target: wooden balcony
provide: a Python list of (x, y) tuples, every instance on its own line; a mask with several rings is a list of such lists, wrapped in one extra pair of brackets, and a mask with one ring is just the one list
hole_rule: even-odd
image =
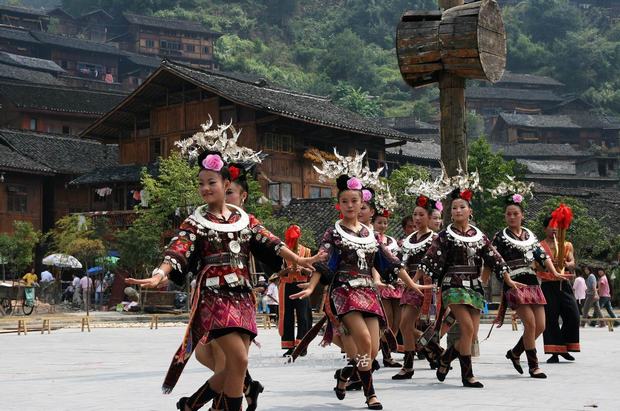
[(131, 226), (138, 216), (137, 212), (133, 210), (125, 210), (123, 211), (101, 211), (77, 213), (74, 215), (82, 215), (91, 218), (95, 224), (102, 223), (107, 225), (110, 230), (126, 229)]

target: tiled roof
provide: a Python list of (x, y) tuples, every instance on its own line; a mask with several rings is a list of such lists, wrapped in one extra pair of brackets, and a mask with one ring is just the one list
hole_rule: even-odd
[[(440, 145), (432, 140), (422, 140), (419, 142), (407, 142), (403, 145), (399, 146), (386, 148), (386, 154), (396, 155), (427, 160), (440, 160), (441, 150)], [(386, 144), (397, 142), (397, 140), (386, 140)]]
[(439, 126), (421, 121), (411, 116), (405, 117), (390, 117), (380, 118), (376, 120), (385, 126), (399, 130), (413, 130), (415, 129), (427, 132), (432, 131), (439, 132)]
[(362, 134), (368, 134), (381, 137), (400, 139), (408, 139), (411, 137), (392, 129), (384, 126), (375, 121), (368, 119), (332, 103), (330, 99), (271, 86), (267, 83), (242, 81), (219, 72), (193, 68), (180, 64), (166, 61), (162, 64), (162, 68), (177, 74), (233, 101), (261, 110), (306, 122), (349, 131)]
[(324, 233), (338, 218), (339, 213), (335, 208), (335, 198), (320, 198), (318, 199), (292, 199), (289, 205), (280, 210), (277, 215), (288, 219), (289, 223), (295, 223), (299, 224), (305, 228), (311, 229), (314, 234), (318, 244)]
[(592, 155), (586, 152), (576, 150), (569, 144), (526, 143), (518, 143), (516, 144), (492, 144), (493, 152), (501, 151), (503, 157), (510, 158), (561, 157), (587, 157)]
[[(144, 165), (126, 164), (121, 164), (107, 167), (97, 168), (73, 180), (68, 184), (75, 185), (93, 185), (105, 183), (136, 183), (141, 181), (142, 170), (145, 166)], [(155, 177), (158, 173), (158, 167), (155, 165), (146, 166), (149, 173)]]
[(52, 33), (31, 31), (30, 34), (42, 43), (46, 45), (79, 50), (99, 53), (111, 55), (119, 55), (121, 54), (119, 49), (108, 44), (84, 40), (73, 37), (51, 34)]
[(14, 151), (9, 147), (3, 144), (0, 144), (0, 170), (19, 171), (34, 173), (52, 174), (53, 170), (48, 167), (18, 153)]
[(534, 115), (524, 114), (504, 113), (500, 113), (499, 117), (509, 125), (536, 128), (553, 128), (574, 129), (578, 129), (581, 127), (572, 121), (571, 117), (567, 115)]
[(38, 109), (42, 110), (100, 115), (105, 113), (125, 98), (127, 94), (108, 92), (83, 90), (64, 87), (45, 86), (39, 85), (6, 83), (0, 83), (0, 94), (20, 108)]
[(215, 34), (219, 34), (219, 33), (209, 30), (204, 27), (198, 22), (189, 20), (179, 20), (149, 16), (139, 15), (128, 13), (123, 13), (123, 15), (129, 23), (144, 26), (156, 27), (174, 30)]
[(0, 63), (7, 64), (42, 71), (54, 73), (64, 73), (65, 71), (53, 61), (31, 57), (14, 54), (6, 52), (0, 51)]
[(0, 140), (19, 154), (47, 167), (55, 173), (64, 174), (82, 174), (99, 167), (106, 167), (118, 164), (118, 147), (114, 145), (105, 145), (95, 141), (45, 133), (6, 129), (0, 129)]
[(524, 89), (516, 89), (490, 86), (488, 87), (467, 87), (465, 93), (466, 99), (484, 99), (507, 100), (529, 101), (544, 102), (551, 102), (555, 103), (563, 101), (563, 98), (552, 91), (548, 90)]
[(529, 74), (513, 73), (514, 72), (505, 71), (502, 77), (498, 83), (496, 83), (497, 85), (508, 84), (525, 84), (532, 85), (551, 86), (555, 86), (559, 87), (564, 86), (564, 84), (550, 77), (546, 76), (541, 76)]
[(0, 38), (10, 40), (21, 42), (36, 44), (39, 44), (39, 41), (32, 36), (29, 31), (21, 29), (5, 27), (0, 27)]
[(517, 158), (517, 162), (526, 166), (529, 173), (535, 174), (558, 175), (576, 175), (576, 166), (575, 161), (563, 161), (555, 160), (557, 161), (543, 160), (528, 160)]
[(25, 14), (34, 15), (42, 17), (48, 17), (46, 12), (42, 9), (37, 9), (25, 7), (15, 6), (4, 4), (0, 4), (0, 11), (7, 11), (17, 13)]
[(4, 80), (8, 80), (12, 81), (16, 80), (31, 84), (41, 84), (61, 86), (64, 83), (48, 72), (44, 72), (2, 63), (0, 61), (0, 81)]
[(161, 58), (148, 56), (124, 51), (121, 51), (123, 57), (129, 61), (137, 65), (155, 68), (159, 67), (161, 63)]

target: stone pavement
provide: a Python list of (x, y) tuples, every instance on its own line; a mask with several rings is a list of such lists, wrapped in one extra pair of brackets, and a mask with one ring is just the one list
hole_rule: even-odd
[[(190, 394), (210, 376), (210, 372), (192, 359), (188, 365), (172, 395), (162, 396), (160, 388), (167, 367), (183, 333), (183, 327), (168, 327), (155, 330), (144, 328), (98, 328), (89, 333), (82, 333), (76, 329), (55, 330), (50, 335), (30, 332), (27, 336), (12, 334), (0, 335), (0, 410), (40, 411), (73, 410), (174, 410), (177, 397)], [(516, 341), (521, 333), (511, 331), (509, 324), (493, 332), (491, 339), (480, 343), (481, 357), (473, 360), (475, 373), (486, 386), (481, 390), (461, 388), (458, 360), (445, 383), (439, 383), (425, 361), (416, 361), (416, 372), (412, 380), (394, 381), (389, 377), (398, 370), (382, 369), (375, 373), (376, 390), (386, 410), (417, 410), (454, 409), (471, 410), (526, 409), (555, 410), (620, 409), (619, 396), (615, 390), (620, 384), (620, 331), (608, 332), (606, 328), (582, 328), (582, 353), (576, 354), (576, 363), (541, 364), (550, 379), (536, 380), (517, 374), (503, 355)], [(334, 370), (341, 362), (338, 350), (333, 347), (321, 348), (317, 346), (319, 339), (314, 341), (308, 356), (291, 365), (283, 365), (277, 330), (260, 330), (259, 340), (263, 348), (252, 346), (250, 362), (252, 375), (267, 387), (259, 401), (259, 409), (280, 411), (291, 410), (366, 410), (361, 392), (348, 393), (345, 401), (338, 401), (332, 391)], [(489, 327), (484, 325), (479, 335), (485, 335)], [(522, 365), (526, 367), (524, 355)]]

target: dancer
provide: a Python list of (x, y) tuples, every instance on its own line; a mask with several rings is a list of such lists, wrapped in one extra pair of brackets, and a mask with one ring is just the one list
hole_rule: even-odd
[[(568, 352), (580, 352), (579, 335), (580, 316), (578, 308), (569, 279), (574, 277), (572, 273), (564, 272), (564, 269), (573, 271), (575, 267), (575, 261), (572, 243), (563, 240), (560, 231), (564, 234), (570, 222), (564, 226), (559, 226), (557, 220), (567, 220), (561, 218), (560, 211), (564, 210), (570, 213), (570, 209), (566, 210), (566, 206), (562, 206), (553, 212), (559, 218), (546, 217), (543, 223), (546, 237), (540, 244), (545, 251), (552, 259), (555, 268), (562, 274), (562, 279), (550, 271), (540, 271), (536, 274), (542, 281), (541, 287), (547, 302), (545, 306), (546, 325), (543, 335), (545, 354), (552, 354), (547, 363), (559, 363), (559, 355), (572, 362), (575, 358)], [(562, 327), (559, 321), (560, 316), (562, 320)]]
[[(563, 278), (555, 269), (551, 260), (540, 246), (536, 237), (530, 230), (522, 226), (524, 215), (524, 198), (531, 195), (531, 185), (515, 181), (511, 178), (509, 182), (500, 184), (497, 188), (491, 191), (493, 197), (505, 197), (505, 218), (507, 227), (497, 233), (493, 240), (493, 244), (503, 258), (510, 269), (510, 278), (521, 287), (517, 288), (512, 288), (504, 281), (501, 305), (495, 321), (500, 327), (503, 322), (507, 306), (516, 311), (524, 326), (523, 336), (519, 340), (515, 346), (507, 351), (506, 356), (520, 375), (524, 373), (520, 363), (520, 355), (525, 351), (528, 363), (529, 375), (533, 378), (548, 378), (539, 368), (535, 341), (543, 332), (545, 328), (545, 314), (544, 307), (546, 300), (540, 287), (536, 273), (532, 268), (534, 261), (544, 267), (558, 278)], [(499, 282), (504, 279), (498, 278)]]
[[(300, 289), (299, 285), (307, 283), (312, 272), (309, 272), (293, 264), (287, 263), (287, 268), (280, 273), (279, 298), (279, 323), (278, 327), (281, 338), (281, 348), (287, 350), (284, 354), (285, 357), (291, 355), (303, 336), (309, 331), (312, 326), (312, 315), (310, 303), (307, 299), (290, 299), (291, 295), (298, 293)], [(301, 257), (308, 257), (312, 254), (310, 249), (298, 243), (301, 236), (301, 228), (294, 224), (289, 226), (285, 233), (285, 243), (287, 247)], [(297, 338), (295, 338), (295, 323), (297, 319)], [(305, 349), (300, 356), (306, 355)]]
[[(387, 325), (395, 337), (398, 335), (401, 318), (401, 314), (400, 301), (403, 293), (404, 285), (392, 272), (385, 272), (381, 281), (389, 286), (379, 289), (379, 292), (386, 318)], [(384, 245), (392, 254), (396, 256), (399, 249), (397, 240), (392, 237), (385, 234), (389, 223), (388, 219), (390, 215), (389, 210), (384, 210), (380, 213), (375, 205), (371, 205), (375, 210), (372, 216), (371, 221), (379, 243)], [(383, 365), (386, 367), (398, 368), (403, 366), (392, 358), (390, 348), (386, 338), (382, 336), (380, 343), (383, 359)], [(362, 190), (363, 198), (365, 204), (372, 204), (372, 193), (368, 190)]]
[[(337, 221), (334, 226), (326, 231), (321, 242), (320, 248), (328, 253), (328, 262), (316, 265), (321, 282), (331, 285), (329, 290), (331, 310), (335, 314), (340, 334), (350, 334), (354, 341), (356, 354), (345, 367), (336, 371), (335, 376), (337, 384), (334, 390), (338, 399), (345, 399), (345, 385), (356, 369), (361, 379), (368, 409), (383, 409), (376, 395), (371, 370), (371, 364), (378, 351), (380, 328), (385, 325), (384, 314), (374, 286), (385, 287), (381, 280), (379, 272), (386, 271), (398, 272), (398, 276), (410, 287), (419, 291), (420, 287), (409, 278), (400, 261), (389, 252), (384, 245), (378, 243), (372, 229), (359, 222), (359, 215), (362, 204), (362, 192), (363, 184), (367, 187), (379, 185), (378, 176), (381, 170), (371, 172), (362, 166), (364, 154), (353, 157), (344, 157), (337, 154), (338, 162), (323, 160), (323, 169), (315, 168), (322, 178), (337, 178), (338, 198), (342, 219)], [(312, 284), (317, 281), (314, 276), (311, 286), (296, 295), (301, 298), (309, 296), (312, 291)]]
[[(418, 230), (405, 238), (401, 243), (401, 252), (402, 260), (410, 274), (417, 274), (419, 262), (426, 253), (432, 242), (437, 236), (429, 227), (430, 217), (433, 211), (442, 207), (440, 199), (435, 200), (428, 197), (428, 191), (426, 196), (420, 193), (415, 202), (416, 206), (413, 212), (413, 220)], [(410, 289), (404, 289), (400, 301), (402, 312), (400, 327), (403, 337), (405, 354), (403, 368), (391, 378), (397, 380), (413, 378), (414, 370), (413, 366), (416, 348), (416, 341), (422, 334), (416, 327), (424, 301), (432, 298), (433, 290), (424, 290), (424, 296)], [(418, 282), (418, 276), (414, 275), (413, 281)]]
[[(215, 130), (209, 130), (213, 122), (203, 125), (203, 132), (196, 133), (192, 138), (177, 143), (183, 153), (199, 160), (200, 193), (206, 204), (197, 208), (194, 213), (183, 222), (179, 231), (165, 251), (165, 258), (161, 265), (153, 271), (151, 279), (144, 281), (130, 279), (131, 283), (139, 284), (145, 287), (155, 287), (168, 278), (176, 282), (182, 282), (189, 262), (194, 256), (198, 256), (203, 264), (198, 274), (189, 323), (182, 344), (176, 352), (163, 384), (164, 393), (171, 392), (191, 355), (204, 335), (224, 352), (226, 367), (213, 375), (199, 391), (211, 391), (214, 399), (213, 410), (241, 411), (243, 388), (247, 367), (249, 344), (257, 335), (254, 298), (251, 289), (247, 260), (250, 252), (277, 255), (313, 270), (312, 264), (322, 258), (322, 253), (310, 258), (301, 258), (288, 249), (285, 245), (240, 208), (225, 203), (225, 194), (230, 185), (230, 171), (225, 162), (245, 160), (257, 163), (260, 159), (255, 151), (237, 146), (236, 142), (239, 135), (231, 126), (220, 126)], [(196, 410), (204, 404), (191, 403), (184, 397), (176, 404), (179, 410)], [(233, 137), (227, 136), (230, 128)]]
[(490, 268), (496, 273), (507, 277), (506, 281), (512, 288), (516, 287), (508, 275), (508, 269), (504, 261), (491, 244), (489, 240), (480, 230), (469, 223), (473, 212), (470, 203), (474, 190), (481, 190), (477, 173), (465, 176), (461, 175), (451, 178), (450, 183), (455, 187), (451, 195), (451, 213), (452, 223), (440, 232), (421, 261), (419, 267), (420, 275), (429, 274), (442, 288), (442, 309), (448, 306), (460, 325), (460, 333), (458, 341), (453, 345), (449, 346), (440, 358), (440, 363), (436, 373), (438, 381), (444, 381), (450, 369), (450, 362), (459, 357), (463, 387), (483, 388), (483, 384), (475, 379), (472, 368), (471, 357), (471, 347), (479, 328), (480, 314), (484, 304), (482, 289), (479, 278), (482, 264)]

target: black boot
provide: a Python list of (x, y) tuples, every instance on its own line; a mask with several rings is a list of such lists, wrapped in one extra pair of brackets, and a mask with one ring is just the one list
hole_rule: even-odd
[(381, 403), (379, 402), (370, 403), (370, 400), (374, 398), (376, 399), (376, 396), (373, 382), (372, 373), (370, 370), (362, 371), (363, 370), (358, 370), (366, 399), (366, 402), (368, 409), (377, 410), (382, 410), (383, 408)]
[[(529, 373), (532, 378), (536, 378), (543, 379), (547, 378), (546, 374), (540, 371), (538, 361), (537, 354), (537, 350), (535, 349), (525, 350), (527, 358), (528, 363)], [(540, 372), (535, 372), (538, 370)]]
[(398, 374), (392, 376), (392, 380), (398, 380), (411, 379), (414, 374), (414, 370), (413, 366), (415, 354), (415, 351), (406, 351), (404, 358), (404, 363), (403, 367)]
[(383, 357), (383, 363), (385, 367), (389, 367), (393, 368), (402, 367), (402, 365), (395, 361), (393, 359), (391, 356), (391, 352), (388, 343), (382, 340), (380, 340), (380, 345)]
[[(354, 360), (350, 360), (346, 366), (341, 369), (336, 370), (334, 377), (337, 381), (334, 390), (338, 399), (343, 400), (346, 395), (346, 384), (356, 370), (356, 363)], [(345, 384), (345, 388), (340, 388), (340, 384)]]
[(258, 397), (264, 390), (264, 386), (258, 381), (252, 380), (247, 386), (244, 390), (244, 395), (248, 404), (246, 411), (255, 411), (257, 408), (257, 403)]
[(448, 373), (451, 368), (450, 366), (451, 362), (459, 356), (459, 354), (455, 347), (452, 344), (443, 354), (439, 359), (439, 365), (436, 372), (436, 376), (439, 381), (443, 382), (445, 379)]
[(192, 396), (188, 397), (184, 397), (179, 400), (176, 405), (178, 410), (185, 411), (186, 407), (193, 411), (201, 408), (207, 403), (220, 394), (211, 389), (209, 385), (209, 380), (204, 385), (199, 388)]
[(223, 411), (242, 411), (242, 403), (243, 397), (238, 397), (232, 398), (225, 395), (222, 396), (222, 401), (220, 401), (220, 409)]
[(458, 354), (461, 369), (462, 381), (464, 387), (478, 388), (482, 388), (483, 384), (478, 381), (471, 381), (474, 377), (472, 368), (471, 355), (464, 355)]

